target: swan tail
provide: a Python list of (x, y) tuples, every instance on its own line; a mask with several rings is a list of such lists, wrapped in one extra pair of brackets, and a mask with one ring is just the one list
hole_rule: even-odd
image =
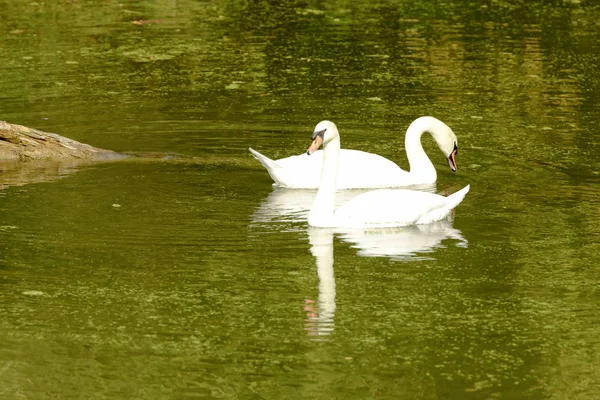
[(457, 205), (461, 203), (465, 196), (469, 191), (470, 189), (470, 185), (467, 185), (462, 189), (448, 196), (447, 197), (447, 202), (446, 206), (448, 210), (450, 210), (456, 207)]
[(263, 155), (257, 151), (251, 148), (249, 148), (250, 153), (268, 170), (276, 169), (281, 167), (273, 160)]
[(259, 161), (268, 172), (271, 177), (275, 182), (276, 184), (281, 185), (279, 174), (281, 167), (277, 162), (263, 155), (257, 151), (251, 148), (249, 148), (250, 153)]
[(424, 215), (415, 222), (418, 224), (425, 224), (440, 220), (448, 216), (453, 208), (460, 204), (470, 189), (470, 185), (467, 185), (466, 187), (446, 197), (445, 204), (441, 207), (435, 209)]

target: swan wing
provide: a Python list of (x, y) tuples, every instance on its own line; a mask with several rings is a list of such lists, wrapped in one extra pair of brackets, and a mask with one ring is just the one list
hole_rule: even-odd
[[(404, 186), (415, 184), (409, 173), (403, 170), (390, 160), (376, 154), (355, 150), (341, 149), (336, 189), (347, 189), (378, 188)], [(322, 169), (323, 157), (323, 151), (319, 150), (310, 155), (306, 154), (296, 155), (276, 160), (272, 160), (253, 149), (249, 149), (253, 156), (258, 159), (265, 168), (277, 186), (291, 188), (314, 189), (319, 188)]]
[[(375, 154), (357, 150), (341, 149), (340, 154), (336, 189), (351, 189), (372, 188), (391, 187), (411, 184), (410, 179), (410, 174), (400, 168), (393, 162), (381, 156)], [(286, 187), (311, 188), (319, 188), (323, 159), (323, 151), (319, 150), (310, 155), (304, 154), (277, 160), (277, 164), (285, 171), (286, 178), (282, 179)]]
[(447, 197), (431, 193), (411, 190), (397, 189), (383, 189), (371, 191), (360, 195), (336, 209), (334, 216), (335, 225), (341, 227), (389, 227), (428, 223), (439, 220), (447, 216), (454, 207), (460, 203), (469, 189), (468, 185), (460, 191)]
[(362, 151), (343, 149), (340, 153), (339, 167), (337, 181), (337, 189), (385, 188), (390, 187), (404, 186), (413, 184), (409, 173), (403, 170), (394, 162), (379, 155)]

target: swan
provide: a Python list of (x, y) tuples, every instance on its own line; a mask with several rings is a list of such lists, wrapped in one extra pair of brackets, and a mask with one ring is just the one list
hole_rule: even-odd
[[(437, 176), (435, 168), (431, 161), (426, 154), (421, 144), (421, 135), (426, 132), (430, 133), (446, 157), (452, 172), (456, 171), (457, 138), (451, 128), (441, 121), (433, 117), (427, 116), (419, 118), (412, 122), (406, 132), (405, 139), (405, 148), (410, 167), (409, 172), (403, 170), (395, 163), (379, 155), (356, 150), (343, 149), (340, 154), (337, 190), (348, 189), (381, 188), (397, 187), (435, 183)], [(309, 157), (305, 154), (285, 158), (277, 160), (272, 160), (253, 149), (249, 148), (250, 153), (260, 161), (274, 181), (274, 185), (288, 188), (307, 189), (318, 189), (320, 180), (319, 175), (323, 161), (323, 151), (318, 151)]]
[(308, 216), (308, 225), (316, 227), (341, 228), (357, 228), (392, 227), (431, 223), (442, 219), (448, 215), (452, 209), (459, 204), (470, 189), (469, 185), (453, 194), (446, 197), (436, 194), (404, 189), (382, 189), (374, 190), (361, 194), (335, 209), (336, 183), (340, 153), (340, 137), (336, 125), (329, 121), (322, 121), (317, 124), (312, 135), (313, 141), (307, 151), (307, 156), (311, 156), (323, 145), (323, 160), (320, 184)]

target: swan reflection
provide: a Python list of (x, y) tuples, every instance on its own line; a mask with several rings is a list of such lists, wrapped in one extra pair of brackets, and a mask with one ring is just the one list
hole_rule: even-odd
[[(291, 189), (274, 187), (274, 189), (256, 209), (252, 217), (252, 222), (259, 223), (278, 221), (297, 222), (303, 222), (307, 220), (309, 211), (312, 206), (317, 191), (304, 189)], [(336, 198), (335, 205), (338, 207), (360, 194), (373, 189), (365, 190), (343, 190), (336, 192)], [(430, 185), (422, 185), (409, 187), (412, 189), (435, 193), (435, 184)]]
[(319, 281), (318, 296), (318, 301), (306, 300), (305, 309), (307, 316), (305, 322), (305, 328), (310, 335), (320, 337), (330, 335), (334, 330), (335, 325), (334, 320), (336, 305), (336, 285), (334, 275), (334, 236), (345, 242), (351, 243), (352, 247), (358, 249), (358, 255), (372, 257), (388, 257), (392, 259), (406, 261), (426, 258), (424, 254), (433, 252), (437, 248), (443, 247), (442, 241), (449, 239), (457, 240), (456, 246), (467, 247), (468, 242), (458, 229), (453, 228), (449, 220), (442, 220), (431, 224), (389, 229), (355, 230), (339, 230), (309, 227), (307, 231), (310, 245), (310, 252), (315, 258)]
[[(334, 274), (334, 236), (344, 242), (350, 243), (352, 248), (357, 249), (358, 255), (368, 257), (387, 257), (394, 260), (408, 261), (434, 257), (426, 255), (444, 246), (443, 241), (447, 239), (457, 240), (456, 246), (467, 247), (468, 243), (459, 230), (452, 227), (451, 219), (445, 219), (429, 224), (395, 228), (363, 229), (330, 229), (309, 227), (307, 232), (310, 245), (310, 251), (315, 259), (319, 283), (317, 300), (305, 299), (304, 309), (306, 313), (305, 328), (310, 336), (317, 340), (323, 340), (334, 331), (335, 325), (334, 320), (336, 308), (336, 286)], [(298, 222), (305, 224), (317, 190), (306, 190), (275, 188), (256, 209), (251, 219), (253, 223), (286, 222)], [(364, 192), (363, 190), (345, 190), (336, 193), (336, 205), (340, 205)], [(418, 189), (435, 193), (435, 185), (420, 186)], [(271, 225), (279, 230), (283, 226), (279, 223)]]
[(305, 311), (308, 313), (305, 321), (305, 328), (310, 335), (324, 336), (332, 333), (334, 329), (334, 318), (336, 306), (335, 298), (336, 296), (336, 289), (333, 266), (334, 262), (333, 238), (334, 236), (333, 230), (309, 228), (308, 232), (311, 254), (315, 257), (319, 282), (318, 299), (316, 303), (311, 300), (305, 300)]
[(442, 241), (446, 239), (454, 239), (458, 241), (457, 247), (467, 247), (468, 242), (462, 235), (460, 230), (453, 228), (450, 220), (444, 219), (433, 223), (403, 227), (365, 230), (340, 230), (336, 232), (341, 240), (352, 244), (352, 248), (358, 248), (358, 254), (362, 256), (381, 257), (387, 257), (398, 260), (424, 259), (423, 253), (430, 253), (435, 249), (443, 246)]

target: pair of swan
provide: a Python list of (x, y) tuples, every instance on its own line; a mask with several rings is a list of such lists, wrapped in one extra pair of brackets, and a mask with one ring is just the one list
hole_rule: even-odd
[[(410, 167), (409, 172), (403, 170), (395, 163), (378, 155), (361, 151), (344, 149), (340, 151), (337, 185), (337, 190), (350, 189), (385, 188), (430, 184), (435, 183), (437, 176), (435, 168), (425, 152), (421, 144), (421, 135), (426, 132), (430, 133), (446, 157), (452, 172), (456, 171), (457, 139), (451, 128), (441, 121), (432, 117), (420, 117), (413, 122), (406, 131), (405, 140), (405, 148)], [(316, 151), (310, 157), (306, 154), (273, 160), (250, 148), (251, 154), (260, 161), (274, 181), (276, 186), (299, 189), (315, 189), (319, 188), (321, 167), (323, 163), (324, 151)]]
[[(336, 209), (335, 200), (341, 149), (339, 133), (335, 124), (329, 121), (322, 121), (316, 126), (312, 136), (313, 141), (305, 156), (312, 157), (323, 146), (319, 187), (308, 216), (308, 226), (332, 228), (375, 228), (394, 227), (429, 223), (443, 219), (462, 201), (469, 189), (469, 185), (457, 192), (446, 197), (435, 194), (405, 189), (380, 189), (361, 194)], [(420, 126), (433, 123), (438, 129), (428, 131), (437, 133), (434, 137), (444, 152), (448, 150), (449, 165), (454, 171), (456, 167), (455, 158), (457, 151), (456, 137), (446, 125), (431, 117), (423, 117), (410, 124)], [(426, 156), (418, 140), (414, 141), (415, 134), (411, 140), (407, 140), (413, 150), (418, 147), (422, 153), (418, 160), (423, 167), (428, 165), (422, 160), (427, 159), (435, 177), (435, 170)], [(354, 165), (354, 169), (369, 168), (369, 165)], [(309, 171), (297, 171), (296, 174), (317, 172), (309, 169)], [(449, 137), (452, 141), (452, 151), (447, 144)], [(369, 158), (379, 156), (369, 154)], [(412, 131), (419, 131), (416, 127)], [(446, 134), (439, 134), (440, 130)]]

